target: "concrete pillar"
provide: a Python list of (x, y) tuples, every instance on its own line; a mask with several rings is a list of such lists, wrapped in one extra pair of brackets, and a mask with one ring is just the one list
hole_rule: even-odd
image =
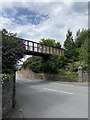
[(83, 70), (81, 66), (79, 66), (78, 69), (78, 82), (83, 82)]

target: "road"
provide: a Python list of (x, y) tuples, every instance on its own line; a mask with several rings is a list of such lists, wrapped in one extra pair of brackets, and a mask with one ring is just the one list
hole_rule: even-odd
[(20, 106), (22, 111), (25, 118), (88, 118), (88, 88), (87, 86), (77, 85), (69, 83), (54, 82), (50, 81), (44, 81), (34, 80), (32, 81), (25, 78), (21, 76), (17, 76), (17, 81), (16, 85), (17, 89), (16, 89), (17, 94), (16, 97), (17, 101)]

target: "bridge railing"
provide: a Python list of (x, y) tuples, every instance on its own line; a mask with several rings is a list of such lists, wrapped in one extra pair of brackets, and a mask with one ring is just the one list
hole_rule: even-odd
[(27, 40), (23, 40), (27, 51), (29, 51), (41, 53), (45, 54), (58, 55), (63, 55), (64, 54), (64, 50), (60, 48), (47, 46), (43, 45), (42, 45), (39, 43)]

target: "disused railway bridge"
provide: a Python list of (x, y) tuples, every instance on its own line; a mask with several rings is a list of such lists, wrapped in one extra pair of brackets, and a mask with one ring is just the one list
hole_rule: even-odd
[(23, 39), (22, 39), (24, 43), (26, 51), (25, 50), (25, 54), (30, 55), (43, 56), (56, 55), (61, 55), (59, 56), (64, 55), (64, 49), (62, 48), (54, 47), (43, 45), (39, 43), (27, 40)]

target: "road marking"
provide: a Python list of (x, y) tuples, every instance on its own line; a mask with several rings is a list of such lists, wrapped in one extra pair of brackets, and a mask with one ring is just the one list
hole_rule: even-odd
[(60, 90), (60, 91), (52, 89), (44, 88), (43, 89), (50, 91), (56, 92), (60, 93), (69, 94), (73, 95), (74, 93), (67, 92), (63, 91)]
[[(29, 88), (31, 87), (36, 89), (42, 89), (55, 92), (60, 93), (69, 94), (73, 95), (74, 93), (62, 91), (60, 89), (60, 91), (52, 89), (45, 88), (39, 87), (35, 86), (37, 85), (33, 86), (34, 85), (30, 86), (29, 86), (23, 83), (19, 83), (26, 86)], [(37, 87), (38, 88), (36, 88), (36, 87)]]
[(59, 83), (55, 83), (51, 82), (50, 84), (54, 84), (61, 85), (68, 85), (73, 87), (75, 85), (65, 84)]

